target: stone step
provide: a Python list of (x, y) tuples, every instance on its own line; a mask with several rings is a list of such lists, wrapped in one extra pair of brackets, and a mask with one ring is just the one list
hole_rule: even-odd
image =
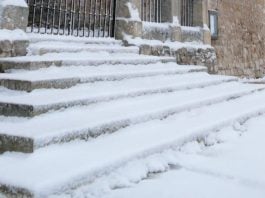
[(93, 83), (99, 81), (115, 81), (132, 78), (162, 75), (182, 74), (194, 72), (207, 72), (207, 68), (199, 66), (180, 66), (174, 63), (167, 63), (163, 64), (157, 63), (158, 64), (136, 65), (104, 65), (96, 67), (77, 66), (71, 67), (53, 67), (47, 68), (31, 71), (14, 71), (11, 73), (6, 73), (0, 74), (0, 85), (9, 89), (16, 90), (28, 91), (29, 92), (35, 89), (48, 88), (58, 88), (62, 89), (67, 88), (83, 83)]
[(188, 89), (211, 86), (220, 84), (226, 82), (236, 81), (238, 78), (231, 77), (211, 76), (204, 72), (199, 72), (197, 73), (190, 73), (179, 75), (162, 75), (140, 78), (126, 79), (121, 81), (107, 82), (101, 82), (84, 84), (63, 90), (59, 89), (51, 89), (53, 90), (45, 89), (39, 90), (29, 93), (25, 92), (3, 91), (0, 95), (0, 114), (8, 116), (18, 116), (31, 117), (48, 112), (49, 111), (76, 106), (88, 105), (100, 102), (113, 100), (121, 98), (141, 96), (142, 95), (148, 95), (158, 93), (165, 93)]
[[(188, 142), (200, 139), (227, 126), (231, 125), (236, 122), (240, 122), (265, 112), (265, 91), (257, 93), (216, 104), (208, 106), (204, 106), (174, 115), (162, 120), (154, 120), (122, 129), (117, 133), (99, 138), (90, 142), (79, 141), (67, 144), (52, 146), (40, 149), (32, 154), (20, 155), (13, 153), (8, 153), (0, 156), (0, 167), (6, 167), (0, 169), (0, 176), (1, 190), (4, 188), (6, 193), (10, 192), (39, 197), (49, 197), (53, 195), (68, 192), (68, 196), (71, 197), (71, 191), (83, 185), (91, 185), (96, 182), (101, 178), (105, 178), (104, 182), (112, 182), (106, 178), (111, 174), (115, 172), (118, 168), (123, 168), (131, 162), (136, 162), (149, 164), (152, 156), (158, 154), (162, 155), (167, 153), (167, 151), (173, 151)], [(172, 155), (163, 158), (165, 164), (172, 159)], [(140, 167), (132, 166), (133, 170)], [(234, 90), (239, 90), (236, 86)]]
[(73, 42), (77, 44), (81, 43), (82, 44), (88, 44), (107, 45), (121, 45), (123, 44), (121, 40), (116, 40), (113, 38), (102, 38), (84, 37), (80, 37), (61, 35), (55, 35), (41, 34), (30, 33), (26, 34), (28, 35), (30, 42), (30, 43), (47, 42)]
[(164, 119), (169, 116), (195, 108), (206, 106), (224, 101), (228, 101), (236, 98), (251, 94), (256, 91), (264, 90), (264, 86), (257, 86), (247, 84), (243, 85), (237, 82), (232, 82), (203, 88), (187, 90), (176, 92), (144, 96), (132, 98), (128, 98), (82, 107), (69, 108), (63, 111), (49, 113), (31, 118), (20, 118), (0, 117), (0, 123), (1, 133), (0, 137), (1, 143), (1, 151), (8, 151), (31, 152), (39, 148), (54, 144), (64, 143), (79, 139), (84, 140), (89, 140), (97, 137), (103, 134), (112, 133), (122, 128), (139, 123), (146, 122), (155, 119)]
[(45, 42), (40, 42), (31, 44), (28, 49), (30, 54), (33, 55), (43, 55), (49, 53), (57, 53), (66, 52), (70, 53), (83, 52), (98, 52), (119, 53), (124, 53), (139, 54), (139, 48), (137, 47), (126, 47), (118, 45), (109, 45), (111, 44), (106, 45), (94, 44), (86, 44), (80, 43), (80, 44), (73, 42), (55, 42), (47, 41)]
[(53, 66), (59, 67), (66, 66), (91, 66), (108, 65), (106, 64), (113, 65), (122, 64), (126, 65), (129, 64), (134, 65), (145, 64), (149, 64), (161, 62), (163, 63), (172, 62), (176, 62), (175, 58), (169, 57), (160, 57), (141, 55), (134, 55), (123, 53), (122, 54), (118, 53), (111, 54), (106, 52), (95, 53), (89, 52), (81, 52), (77, 53), (53, 53), (47, 54), (40, 56), (27, 56), (23, 57), (3, 58), (0, 61), (0, 72), (6, 72), (6, 70), (16, 69), (37, 70), (35, 69), (45, 68)]

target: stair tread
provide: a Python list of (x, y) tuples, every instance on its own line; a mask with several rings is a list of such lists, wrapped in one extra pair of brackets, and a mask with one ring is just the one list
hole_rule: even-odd
[(43, 42), (73, 42), (77, 43), (96, 44), (113, 44), (122, 45), (122, 41), (121, 40), (117, 40), (113, 38), (108, 37), (104, 38), (103, 37), (99, 38), (95, 37), (81, 37), (61, 35), (53, 35), (43, 34), (27, 33), (28, 37), (29, 37), (30, 43)]
[(26, 56), (7, 58), (1, 58), (0, 63), (7, 62), (22, 63), (29, 62), (33, 62), (54, 61), (69, 61), (69, 60), (73, 61), (92, 60), (132, 60), (136, 61), (136, 59), (139, 60), (146, 60), (144, 59), (151, 60), (155, 60), (159, 61), (160, 60), (175, 60), (175, 58), (171, 57), (162, 57), (143, 55), (134, 54), (134, 55), (130, 54), (120, 53), (111, 54), (106, 52), (85, 52), (71, 53), (63, 52), (61, 53), (51, 53), (45, 54), (41, 56), (40, 55)]
[(263, 102), (265, 98), (265, 91), (261, 91), (244, 97), (205, 107), (202, 107), (178, 114), (162, 120), (155, 120), (126, 128), (110, 136), (105, 136), (89, 142), (75, 142), (63, 145), (52, 146), (37, 150), (34, 154), (28, 155), (11, 153), (7, 153), (0, 156), (0, 167), (5, 167), (0, 170), (0, 183), (3, 184), (25, 188), (37, 194), (45, 195), (69, 188), (75, 184), (81, 184), (85, 182), (91, 182), (97, 177), (110, 173), (115, 167), (120, 166), (131, 160), (139, 158), (153, 153), (157, 153), (174, 146), (182, 145), (185, 142), (192, 140), (200, 135), (209, 133), (210, 130), (216, 130), (236, 120), (249, 117), (265, 111), (265, 106)]
[(43, 54), (57, 52), (55, 53), (66, 52), (75, 52), (86, 51), (90, 51), (94, 52), (99, 51), (116, 52), (121, 53), (132, 53), (139, 54), (139, 47), (132, 46), (128, 47), (126, 47), (121, 45), (113, 44), (90, 44), (71, 42), (56, 42), (47, 41), (43, 42), (40, 42), (31, 44), (28, 49), (29, 49), (31, 54), (35, 55), (39, 54)]
[(174, 63), (166, 63), (164, 64), (158, 63), (154, 64), (140, 65), (104, 65), (96, 67), (77, 66), (71, 67), (72, 66), (66, 67), (55, 67), (45, 68), (37, 70), (29, 71), (28, 70), (20, 71), (13, 70), (12, 73), (4, 73), (0, 74), (0, 80), (2, 79), (17, 80), (33, 82), (47, 80), (51, 80), (71, 78), (88, 78), (104, 76), (123, 75), (128, 75), (138, 73), (144, 73), (151, 74), (155, 72), (159, 72), (174, 71), (181, 73), (186, 73), (192, 71), (205, 71), (207, 67), (199, 66), (180, 66)]
[(176, 62), (175, 58), (171, 57), (159, 57), (143, 55), (126, 53), (119, 53), (97, 52), (81, 52), (69, 53), (66, 52), (62, 53), (49, 53), (39, 56), (41, 55), (26, 56), (22, 57), (2, 58), (0, 61), (0, 71), (7, 71), (13, 69), (21, 69), (34, 70), (42, 68), (45, 68), (53, 66), (61, 67), (74, 66), (96, 66), (105, 64), (114, 65), (120, 64), (129, 65), (134, 65), (155, 63), (162, 62), (162, 63), (169, 62)]
[[(15, 91), (4, 89), (0, 92), (0, 103), (11, 103), (37, 106), (60, 103), (69, 101), (74, 101), (89, 98), (93, 101), (101, 100), (100, 98), (110, 99), (116, 96), (133, 96), (142, 95), (149, 92), (150, 95), (155, 89), (157, 93), (158, 92), (163, 89), (167, 89), (169, 90), (174, 88), (180, 90), (186, 89), (190, 89), (194, 87), (203, 86), (208, 86), (214, 84), (219, 84), (223, 82), (232, 81), (238, 80), (234, 77), (220, 76), (212, 76), (207, 73), (203, 72), (196, 73), (190, 73), (183, 75), (162, 75), (156, 76), (127, 79), (121, 81), (101, 82), (82, 84), (76, 86), (68, 89), (44, 89), (36, 90), (30, 93), (21, 91)], [(143, 94), (136, 94), (141, 93)]]
[(165, 115), (175, 109), (186, 110), (192, 107), (203, 105), (204, 100), (210, 103), (215, 102), (216, 99), (224, 100), (249, 93), (263, 86), (243, 85), (236, 82), (231, 82), (205, 88), (170, 93), (145, 96), (134, 98), (128, 98), (104, 103), (96, 104), (85, 107), (81, 107), (69, 108), (63, 111), (53, 112), (38, 116), (29, 119), (25, 118), (20, 118), (0, 117), (0, 123), (1, 133), (3, 134), (33, 138), (41, 145), (45, 145), (56, 138), (62, 138), (70, 135), (77, 135), (88, 129), (96, 129), (93, 133), (100, 129), (100, 127), (110, 123), (114, 126), (118, 124), (122, 124), (122, 120), (126, 124), (132, 124), (140, 121), (143, 122), (153, 118)]

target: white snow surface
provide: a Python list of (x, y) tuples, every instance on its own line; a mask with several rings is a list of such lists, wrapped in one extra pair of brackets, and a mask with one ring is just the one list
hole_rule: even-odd
[(187, 48), (196, 48), (194, 49), (202, 48), (200, 49), (212, 48), (212, 46), (210, 45), (203, 44), (200, 42), (195, 41), (193, 42), (179, 42), (177, 41), (173, 42), (168, 40), (164, 42), (157, 40), (153, 40), (143, 39), (138, 37), (132, 38), (131, 36), (127, 35), (125, 35), (125, 39), (131, 44), (138, 46), (144, 45), (157, 46), (167, 46), (171, 48), (172, 49), (176, 50), (184, 47)]
[(125, 65), (127, 66), (121, 64), (117, 65), (103, 65), (96, 67), (79, 66), (59, 67), (42, 68), (42, 69), (30, 71), (26, 70), (10, 70), (9, 73), (0, 73), (0, 79), (4, 79), (23, 80), (33, 82), (48, 80), (70, 79), (79, 78), (84, 82), (89, 81), (90, 78), (93, 83), (93, 79), (97, 79), (104, 78), (102, 79), (114, 78), (115, 80), (115, 76), (124, 76), (124, 78), (129, 78), (135, 76), (151, 76), (157, 74), (171, 74), (175, 73), (184, 74), (193, 71), (207, 71), (207, 67), (197, 66), (180, 66), (173, 63), (167, 63), (163, 64), (159, 63), (154, 64), (138, 65)]
[[(11, 91), (4, 89), (0, 92), (0, 102), (4, 102), (25, 104), (42, 105), (46, 105), (54, 103), (67, 102), (67, 101), (76, 100), (88, 97), (95, 100), (101, 97), (109, 97), (117, 95), (134, 95), (133, 93), (141, 92), (145, 93), (149, 90), (160, 90), (174, 88), (180, 90), (199, 87), (217, 84), (221, 84), (223, 82), (234, 81), (238, 79), (232, 77), (212, 76), (203, 72), (199, 72), (194, 74), (185, 74), (179, 75), (176, 79), (176, 75), (162, 75), (132, 79), (126, 79), (121, 81), (105, 82), (105, 81), (88, 84), (83, 84), (67, 89), (44, 89), (36, 90), (30, 93), (24, 92), (17, 92)], [(234, 83), (233, 85), (237, 86), (243, 89), (246, 88), (255, 89), (258, 87), (249, 85), (241, 86), (241, 84)], [(9, 94), (12, 92), (13, 94)]]
[(28, 7), (28, 6), (25, 1), (26, 0), (1, 0), (0, 4), (3, 6), (11, 5), (15, 6), (24, 7)]
[[(209, 135), (213, 131), (215, 131), (233, 123), (244, 120), (252, 116), (256, 116), (265, 112), (265, 106), (263, 103), (265, 95), (264, 91), (250, 95), (213, 105), (202, 107), (174, 115), (162, 120), (155, 120), (134, 125), (121, 130), (111, 135), (103, 136), (92, 141), (86, 142), (79, 141), (61, 145), (50, 146), (39, 150), (32, 154), (24, 154), (6, 153), (0, 156), (0, 167), (5, 167), (0, 169), (0, 183), (3, 183), (30, 189), (38, 195), (46, 196), (51, 193), (60, 192), (67, 188), (77, 186), (82, 183), (95, 181), (95, 179), (112, 173), (114, 169), (125, 166), (128, 161), (135, 160), (155, 154), (162, 153), (169, 149), (180, 146), (187, 142)], [(140, 171), (145, 175), (149, 172), (148, 167), (144, 166)], [(159, 164), (155, 163), (156, 166), (151, 166), (151, 170), (155, 170), (160, 171)], [(172, 158), (164, 157), (162, 159), (167, 159), (166, 163), (172, 162)], [(130, 173), (137, 174), (137, 169), (132, 169)], [(67, 124), (67, 117), (65, 117), (64, 124)], [(251, 108), (245, 109), (246, 104)], [(194, 162), (201, 161), (195, 158)], [(40, 126), (37, 122), (34, 126)], [(263, 182), (262, 177), (259, 182)], [(224, 167), (220, 165), (216, 167)], [(79, 116), (78, 119), (83, 118)]]
[[(120, 198), (126, 197), (131, 198), (144, 198), (148, 197), (161, 198), (183, 197), (188, 198), (192, 198), (196, 197), (201, 198), (224, 198), (222, 197), (233, 198), (237, 197), (244, 198), (263, 198), (265, 194), (265, 160), (263, 151), (265, 134), (263, 130), (265, 126), (265, 116), (260, 116), (243, 123), (236, 123), (231, 127), (227, 127), (206, 137), (204, 141), (207, 143), (207, 146), (197, 141), (188, 143), (181, 148), (155, 157), (161, 165), (156, 171), (162, 172), (167, 171), (161, 174), (148, 175), (144, 174), (147, 169), (151, 170), (146, 162), (130, 170), (138, 173), (138, 178), (140, 172), (144, 175), (146, 180), (139, 183), (135, 181), (134, 177), (126, 173), (127, 168), (113, 173), (109, 177), (110, 182), (107, 184), (101, 181), (91, 188), (81, 188), (75, 191), (73, 195), (85, 195), (89, 197)], [(171, 170), (165, 159), (171, 159), (171, 164), (175, 165)], [(118, 189), (112, 188), (117, 187)]]
[[(94, 53), (83, 52), (75, 53), (59, 53), (49, 53), (42, 56), (30, 56), (21, 58), (3, 59), (25, 62), (63, 60), (69, 67), (61, 68), (52, 67), (35, 71), (11, 70), (6, 74), (0, 74), (3, 79), (18, 79), (31, 81), (79, 77), (85, 80), (98, 76), (124, 74), (129, 75), (124, 80), (96, 82), (83, 84), (63, 90), (53, 89), (40, 89), (29, 93), (0, 88), (0, 101), (5, 102), (32, 105), (36, 108), (47, 108), (51, 105), (67, 105), (74, 104), (73, 107), (43, 114), (32, 118), (24, 118), (0, 116), (0, 130), (1, 134), (33, 138), (35, 150), (32, 154), (8, 152), (0, 155), (0, 184), (24, 189), (30, 191), (38, 198), (51, 197), (92, 198), (155, 197), (163, 198), (182, 197), (221, 198), (226, 197), (263, 198), (265, 186), (265, 159), (261, 151), (264, 150), (264, 134), (262, 130), (265, 126), (265, 94), (264, 85), (242, 84), (237, 78), (224, 76), (215, 76), (200, 72), (188, 73), (186, 66), (175, 68), (172, 63), (157, 65), (162, 58), (121, 53), (112, 55), (106, 52)], [(115, 45), (118, 43), (111, 39), (87, 40), (69, 37), (62, 41), (84, 42)], [(159, 72), (172, 71), (185, 72), (173, 75), (162, 73), (150, 77), (152, 67)], [(83, 141), (75, 137), (85, 135), (101, 135), (96, 138), (91, 138)], [(93, 61), (102, 61), (103, 56), (105, 64), (95, 68), (90, 65)], [(128, 78), (137, 72), (149, 75), (136, 78)], [(116, 71), (111, 63), (118, 60), (125, 66), (117, 65)], [(41, 40), (49, 42), (56, 38), (48, 35)], [(104, 134), (106, 129), (115, 129), (112, 134)], [(84, 101), (90, 101), (91, 105), (79, 106)], [(71, 143), (63, 141), (73, 136)], [(37, 41), (39, 36), (32, 36), (31, 39)], [(144, 65), (154, 60), (151, 65)], [(172, 46), (179, 47), (176, 42)], [(139, 66), (134, 65), (138, 60)], [(90, 61), (88, 65), (83, 61)]]
[(0, 40), (7, 40), (11, 41), (20, 40), (28, 40), (27, 34), (22, 30), (18, 29), (13, 30), (1, 29), (0, 32)]

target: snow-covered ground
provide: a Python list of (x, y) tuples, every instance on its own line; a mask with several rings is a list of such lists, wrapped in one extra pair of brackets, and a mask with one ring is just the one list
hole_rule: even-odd
[(203, 139), (187, 143), (180, 148), (168, 150), (165, 152), (149, 157), (149, 159), (136, 161), (130, 163), (125, 167), (114, 172), (108, 177), (102, 179), (91, 186), (86, 186), (77, 190), (72, 194), (63, 194), (62, 196), (84, 197), (121, 198), (145, 198), (149, 197), (156, 198), (173, 198), (177, 197), (186, 198), (250, 198), (264, 198), (265, 194), (265, 134), (264, 130), (265, 126), (265, 115), (252, 119), (242, 124), (236, 123), (231, 127), (227, 127), (210, 135)]
[[(37, 37), (30, 38), (35, 42), (30, 56), (0, 59), (6, 66), (1, 68), (8, 73), (1, 74), (0, 103), (0, 151), (7, 151), (0, 155), (0, 192), (33, 195), (38, 198), (54, 197), (67, 198), (144, 198), (148, 197), (161, 198), (192, 198), (196, 197), (205, 198), (238, 198), (263, 198), (265, 194), (265, 159), (262, 152), (265, 148), (263, 129), (265, 125), (265, 85), (250, 84), (244, 83), (233, 77), (206, 74), (205, 67), (189, 66), (180, 66), (172, 62), (175, 58), (163, 57), (163, 58), (139, 55), (135, 50), (123, 53), (123, 46), (117, 41), (104, 39), (87, 41), (70, 37), (59, 42), (76, 42), (75, 49), (68, 51), (59, 45), (50, 51), (46, 51), (56, 38), (48, 36), (39, 43)], [(76, 79), (76, 84), (61, 89), (49, 87), (49, 83), (58, 84)], [(23, 83), (31, 85), (38, 82), (41, 86), (24, 90)], [(98, 46), (100, 53), (90, 52), (95, 44), (106, 46)], [(14, 109), (14, 115), (23, 117), (7, 117)], [(45, 53), (38, 53), (39, 50), (45, 48)], [(9, 83), (15, 81), (9, 85), (15, 90), (8, 90)], [(26, 116), (32, 112), (37, 113), (30, 117)], [(28, 151), (21, 147), (29, 147)], [(33, 152), (26, 154), (20, 152)], [(114, 51), (121, 48), (120, 52)]]

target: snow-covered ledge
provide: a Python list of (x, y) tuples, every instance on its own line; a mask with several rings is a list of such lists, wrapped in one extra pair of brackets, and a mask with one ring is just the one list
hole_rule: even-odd
[(29, 12), (28, 7), (24, 0), (1, 0), (0, 3), (0, 57), (6, 57), (21, 56), (26, 55), (26, 51), (29, 42), (27, 36), (25, 32), (28, 22), (28, 16)]

